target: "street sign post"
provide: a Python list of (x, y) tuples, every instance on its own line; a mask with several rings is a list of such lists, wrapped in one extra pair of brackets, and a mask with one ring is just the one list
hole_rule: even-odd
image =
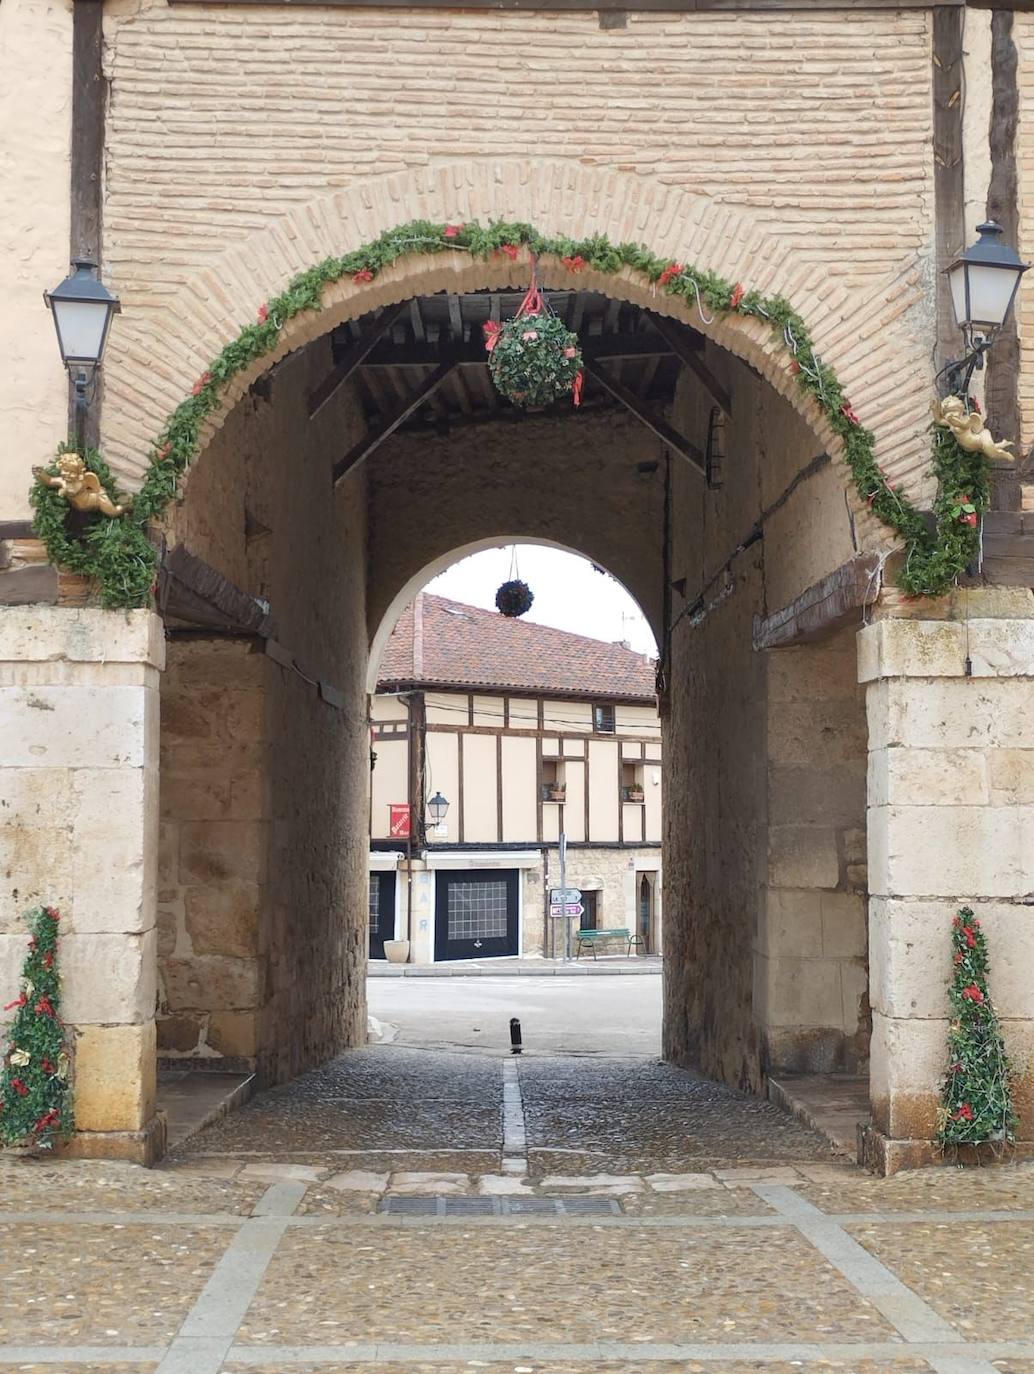
[(584, 906), (577, 902), (569, 902), (565, 903), (550, 903), (550, 916), (557, 919), (580, 917), (584, 914)]
[(574, 888), (551, 888), (549, 895), (549, 900), (551, 904), (565, 903), (565, 902), (572, 903), (580, 901), (582, 894), (580, 889)]

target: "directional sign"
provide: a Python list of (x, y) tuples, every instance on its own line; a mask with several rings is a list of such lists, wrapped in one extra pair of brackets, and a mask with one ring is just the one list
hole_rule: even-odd
[(580, 901), (582, 894), (580, 889), (574, 888), (552, 888), (549, 894), (550, 904), (576, 903)]
[(572, 903), (551, 903), (549, 908), (551, 917), (557, 918), (572, 917), (581, 917), (584, 913), (584, 906), (580, 903), (576, 902)]

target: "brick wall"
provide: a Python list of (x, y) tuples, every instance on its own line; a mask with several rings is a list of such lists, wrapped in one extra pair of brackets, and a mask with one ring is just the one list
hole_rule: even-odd
[[(552, 232), (606, 232), (788, 295), (809, 319), (824, 353), (838, 367), (859, 413), (879, 432), (883, 463), (895, 477), (919, 482), (927, 460), (925, 428), (929, 314), (921, 282), (932, 244), (928, 16), (923, 12), (630, 15), (626, 28), (601, 29), (595, 15), (207, 8), (147, 6), (130, 15), (109, 15), (107, 63), (112, 92), (107, 153), (105, 253), (126, 308), (109, 353), (106, 435), (109, 456), (125, 474), (138, 473), (147, 442), (212, 354), (292, 273), (409, 218), (522, 217)], [(334, 296), (320, 328), (381, 299), (377, 292), (415, 293), (390, 276), (358, 301), (351, 286)]]

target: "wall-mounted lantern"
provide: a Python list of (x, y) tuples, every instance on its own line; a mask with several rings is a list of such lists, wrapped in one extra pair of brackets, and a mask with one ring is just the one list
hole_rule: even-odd
[(968, 353), (962, 360), (948, 364), (940, 375), (945, 380), (947, 392), (966, 395), (974, 372), (983, 367), (983, 357), (1006, 321), (1013, 306), (1022, 276), (1031, 265), (1021, 261), (1015, 249), (1001, 241), (1002, 227), (990, 221), (978, 226), (979, 239), (946, 269), (956, 321), (962, 333)]
[(62, 359), (75, 388), (75, 441), (77, 449), (81, 454), (85, 446), (85, 424), (88, 405), (87, 388), (102, 360), (113, 316), (121, 310), (120, 299), (110, 293), (100, 280), (95, 262), (83, 259), (74, 261), (72, 273), (52, 291), (44, 292), (44, 301), (53, 314)]

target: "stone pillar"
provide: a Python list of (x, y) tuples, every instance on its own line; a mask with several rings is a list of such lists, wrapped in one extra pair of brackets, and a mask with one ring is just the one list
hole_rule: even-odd
[(848, 631), (824, 642), (773, 651), (767, 655), (767, 859), (755, 941), (754, 1011), (762, 1037), (765, 1069), (770, 1074), (865, 1070), (869, 1035), (865, 916), (866, 898), (865, 811), (866, 741), (864, 696), (858, 685), (855, 635)]
[(63, 1016), (71, 1030), (77, 1135), (67, 1149), (75, 1155), (152, 1162), (163, 1150), (164, 1125), (155, 1110), (156, 872), (158, 817), (158, 681), (165, 654), (161, 620), (147, 611), (123, 613), (35, 605), (0, 607), (0, 1006), (15, 997), (27, 938), (21, 913), (40, 902), (59, 908), (62, 919), (60, 965), (63, 983)]
[(264, 712), (267, 659), (246, 639), (193, 637), (169, 642), (167, 669), (161, 681), (161, 840), (158, 875), (159, 1055), (172, 1059), (202, 1059), (232, 1072), (256, 1067), (259, 991), (262, 980), (259, 929), (264, 887), (267, 841), (264, 795)]
[(967, 621), (882, 620), (859, 634), (859, 678), (866, 685), (869, 732), (868, 809), (870, 909), (870, 994), (872, 1003), (871, 1090), (873, 1121), (864, 1145), (868, 1161), (885, 1173), (935, 1160), (936, 1113), (946, 1060), (951, 921), (960, 905), (971, 905), (985, 926), (989, 945), (992, 989), (1014, 1067), (1021, 1139), (1034, 1139), (1034, 947), (1034, 619), (974, 618)]

